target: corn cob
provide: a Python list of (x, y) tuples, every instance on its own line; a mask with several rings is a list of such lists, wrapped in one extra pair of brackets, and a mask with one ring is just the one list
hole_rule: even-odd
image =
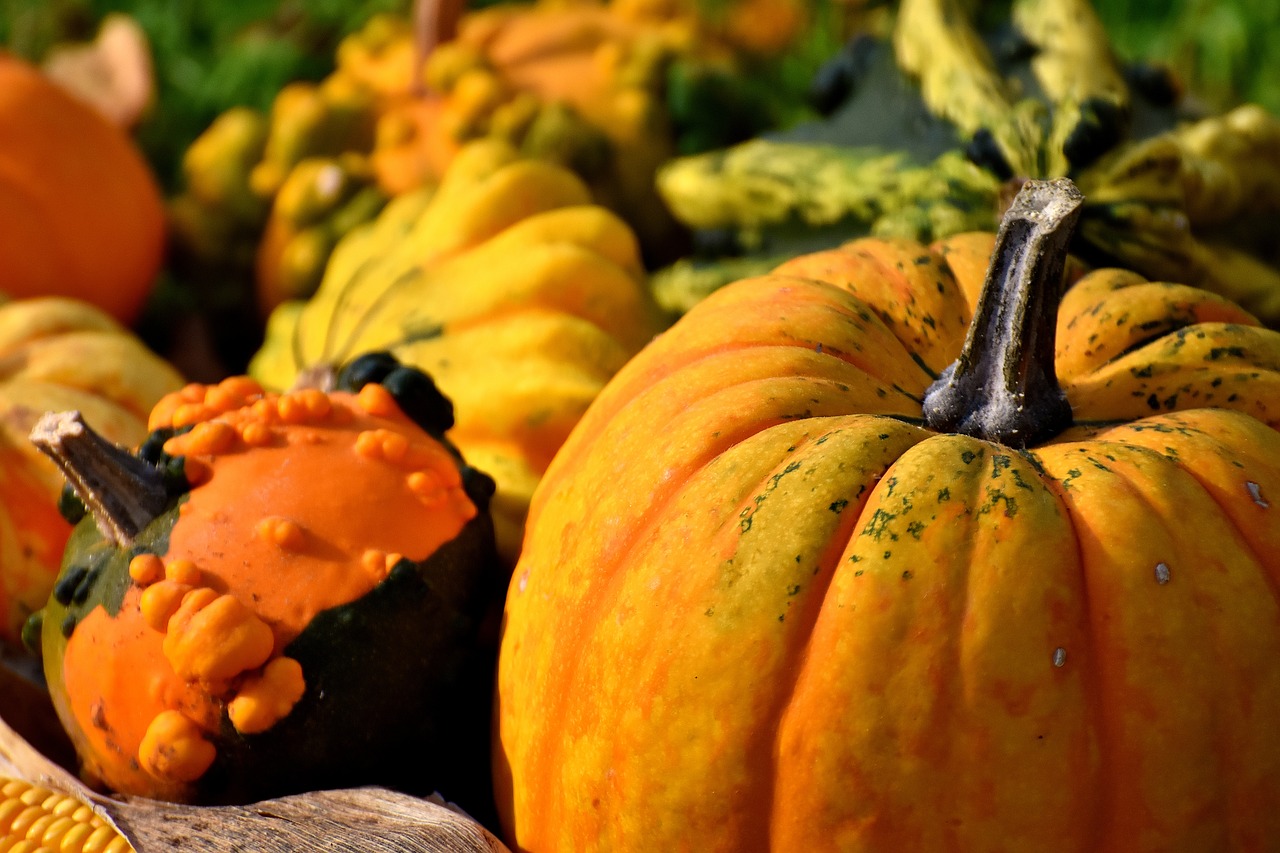
[(17, 779), (0, 777), (0, 853), (133, 853), (134, 847), (87, 804), (73, 796)]

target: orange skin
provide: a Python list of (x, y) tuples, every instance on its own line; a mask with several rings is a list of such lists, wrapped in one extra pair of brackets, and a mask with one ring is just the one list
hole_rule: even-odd
[[(178, 800), (189, 798), (191, 778), (163, 778), (138, 766), (138, 753), (149, 726), (165, 711), (177, 710), (211, 736), (217, 733), (224, 709), (248, 679), (263, 687), (258, 677), (308, 625), (319, 611), (356, 601), (383, 580), (400, 555), (419, 562), (456, 536), (477, 511), (463, 491), (455, 460), (406, 416), (382, 386), (368, 385), (359, 395), (310, 391), (265, 395), (254, 382), (235, 376), (215, 386), (192, 385), (161, 400), (152, 413), (150, 428), (196, 424), (191, 431), (166, 442), (166, 452), (186, 456), (187, 475), (194, 481), (162, 556), (165, 576), (135, 559), (130, 568), (133, 581), (118, 615), (110, 616), (100, 606), (83, 619), (69, 638), (62, 663), (64, 714), (70, 714), (86, 772), (114, 791)], [(222, 619), (211, 636), (184, 626), (196, 596), (214, 599), (220, 594), (236, 599), (237, 619)], [(226, 662), (216, 655), (236, 653), (230, 632), (246, 625), (268, 625), (268, 658)], [(189, 587), (184, 596), (158, 605), (144, 594), (166, 583)], [(183, 670), (219, 673), (208, 678), (182, 677)], [(212, 613), (218, 605), (202, 602), (194, 611)], [(294, 695), (279, 708), (282, 716), (300, 696)], [(286, 678), (280, 690), (297, 687)]]
[(905, 242), (860, 241), (718, 291), (632, 360), (602, 392), (547, 471), (532, 504), (526, 541), (507, 596), (495, 718), (495, 785), (507, 842), (519, 851), (987, 851), (1273, 850), (1280, 841), (1280, 668), (1280, 522), (1280, 335), (1214, 295), (1110, 270), (1092, 273), (1068, 292), (1058, 319), (1058, 372), (1077, 425), (1027, 452), (919, 427), (922, 392), (960, 350), (975, 282), (958, 282), (938, 251)]
[(0, 232), (6, 235), (0, 246), (0, 286), (9, 296), (65, 295), (87, 300), (128, 325), (137, 318), (162, 263), (166, 231), (164, 207), (159, 187), (140, 152), (126, 133), (84, 102), (79, 101), (20, 59), (0, 53)]
[(0, 636), (15, 642), (25, 618), (45, 601), (56, 575), (61, 556), (70, 532), (70, 526), (58, 511), (56, 501), (45, 481), (34, 477), (25, 453), (5, 447), (6, 462), (0, 465), (0, 564), (5, 569), (0, 572)]

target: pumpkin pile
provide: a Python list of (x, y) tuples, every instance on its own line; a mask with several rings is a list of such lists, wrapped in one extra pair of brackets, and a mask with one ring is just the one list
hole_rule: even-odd
[[(509, 849), (518, 853), (573, 851), (1248, 851), (1280, 848), (1280, 254), (1280, 115), (1247, 100), (1207, 107), (1174, 71), (1120, 53), (1089, 0), (1015, 0), (987, 8), (960, 0), (357, 0), (325, 38), (306, 43), (293, 5), (243, 37), (248, 52), (290, 29), (311, 71), (220, 103), (186, 140), (159, 140), (179, 77), (195, 83), (201, 54), (148, 87), (148, 37), (172, 58), (175, 32), (199, 30), (204, 0), (180, 14), (125, 0), (133, 99), (102, 98), (82, 69), (110, 60), (107, 36), (84, 48), (87, 21), (48, 11), (0, 27), (0, 47), (32, 32), (55, 44), (0, 60), (0, 273), (0, 850), (163, 850), (185, 831), (216, 849)], [(452, 823), (421, 819), (437, 803)]]
[[(810, 15), (796, 0), (737, 1), (713, 16), (692, 2), (508, 2), (466, 12), (460, 0), (417, 0), (413, 16), (380, 13), (337, 45), (332, 73), (316, 83), (298, 81), (281, 90), (266, 113), (240, 106), (227, 110), (185, 151), (182, 190), (171, 202), (180, 259), (220, 295), (204, 297), (232, 309), (238, 297), (219, 276), (237, 283), (251, 274), (255, 308), (264, 316), (282, 300), (306, 298), (316, 291), (335, 243), (355, 226), (372, 218), (389, 198), (439, 183), (466, 142), (491, 138), (574, 171), (590, 188), (594, 198), (629, 222), (650, 262), (669, 262), (682, 250), (684, 232), (659, 196), (652, 178), (658, 167), (694, 136), (732, 142), (742, 137), (708, 132), (719, 120), (669, 103), (667, 78), (680, 75), (684, 102), (715, 86), (729, 89), (707, 104), (722, 111), (728, 101), (737, 114), (768, 113), (729, 82), (794, 43)], [(760, 14), (769, 9), (768, 38), (751, 37)], [(740, 134), (764, 130), (762, 119), (753, 119)]]
[(501, 553), (512, 564), (518, 554), (527, 506), (540, 476), (583, 412), (611, 376), (667, 323), (647, 291), (637, 238), (625, 221), (594, 201), (588, 188), (572, 171), (546, 161), (522, 156), (509, 143), (478, 139), (460, 151), (440, 184), (396, 197), (373, 222), (352, 231), (341, 240), (313, 299), (283, 303), (272, 314), (263, 345), (250, 364), (249, 373), (271, 389), (283, 390), (309, 372), (337, 369), (366, 350), (385, 350), (430, 374), (455, 407), (456, 423), (449, 435), (467, 460), (495, 478), (494, 516)]

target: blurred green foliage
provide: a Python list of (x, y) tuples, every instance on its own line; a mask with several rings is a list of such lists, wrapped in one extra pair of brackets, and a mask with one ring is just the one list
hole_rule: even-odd
[(281, 87), (292, 80), (319, 80), (333, 68), (336, 42), (379, 11), (406, 11), (411, 0), (237, 0), (223, 3), (212, 0), (0, 0), (0, 46), (33, 61), (40, 61), (55, 42), (92, 39), (102, 18), (113, 11), (133, 15), (150, 39), (156, 76), (156, 102), (135, 135), (167, 191), (177, 187), (182, 151), (220, 112), (241, 104), (265, 111)]
[(1095, 7), (1122, 59), (1163, 62), (1176, 71), (1190, 92), (1212, 112), (1219, 112), (1249, 101), (1259, 104), (1280, 115), (1280, 3), (1275, 0), (1095, 0)]

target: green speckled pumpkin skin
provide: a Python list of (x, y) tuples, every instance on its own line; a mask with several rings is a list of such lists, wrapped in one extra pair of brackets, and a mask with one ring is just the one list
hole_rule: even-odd
[(1280, 843), (1280, 603), (1280, 336), (1215, 295), (1108, 270), (1091, 273), (1068, 291), (1057, 320), (1057, 372), (1076, 425), (1026, 451), (922, 427), (922, 396), (960, 351), (977, 287), (935, 247), (861, 240), (719, 290), (651, 344), (608, 385), (561, 450), (534, 499), (525, 547), (508, 592), (499, 665), (495, 742), (497, 793), (508, 842), (515, 850), (884, 851), (998, 850), (1085, 851), (1268, 849)]

